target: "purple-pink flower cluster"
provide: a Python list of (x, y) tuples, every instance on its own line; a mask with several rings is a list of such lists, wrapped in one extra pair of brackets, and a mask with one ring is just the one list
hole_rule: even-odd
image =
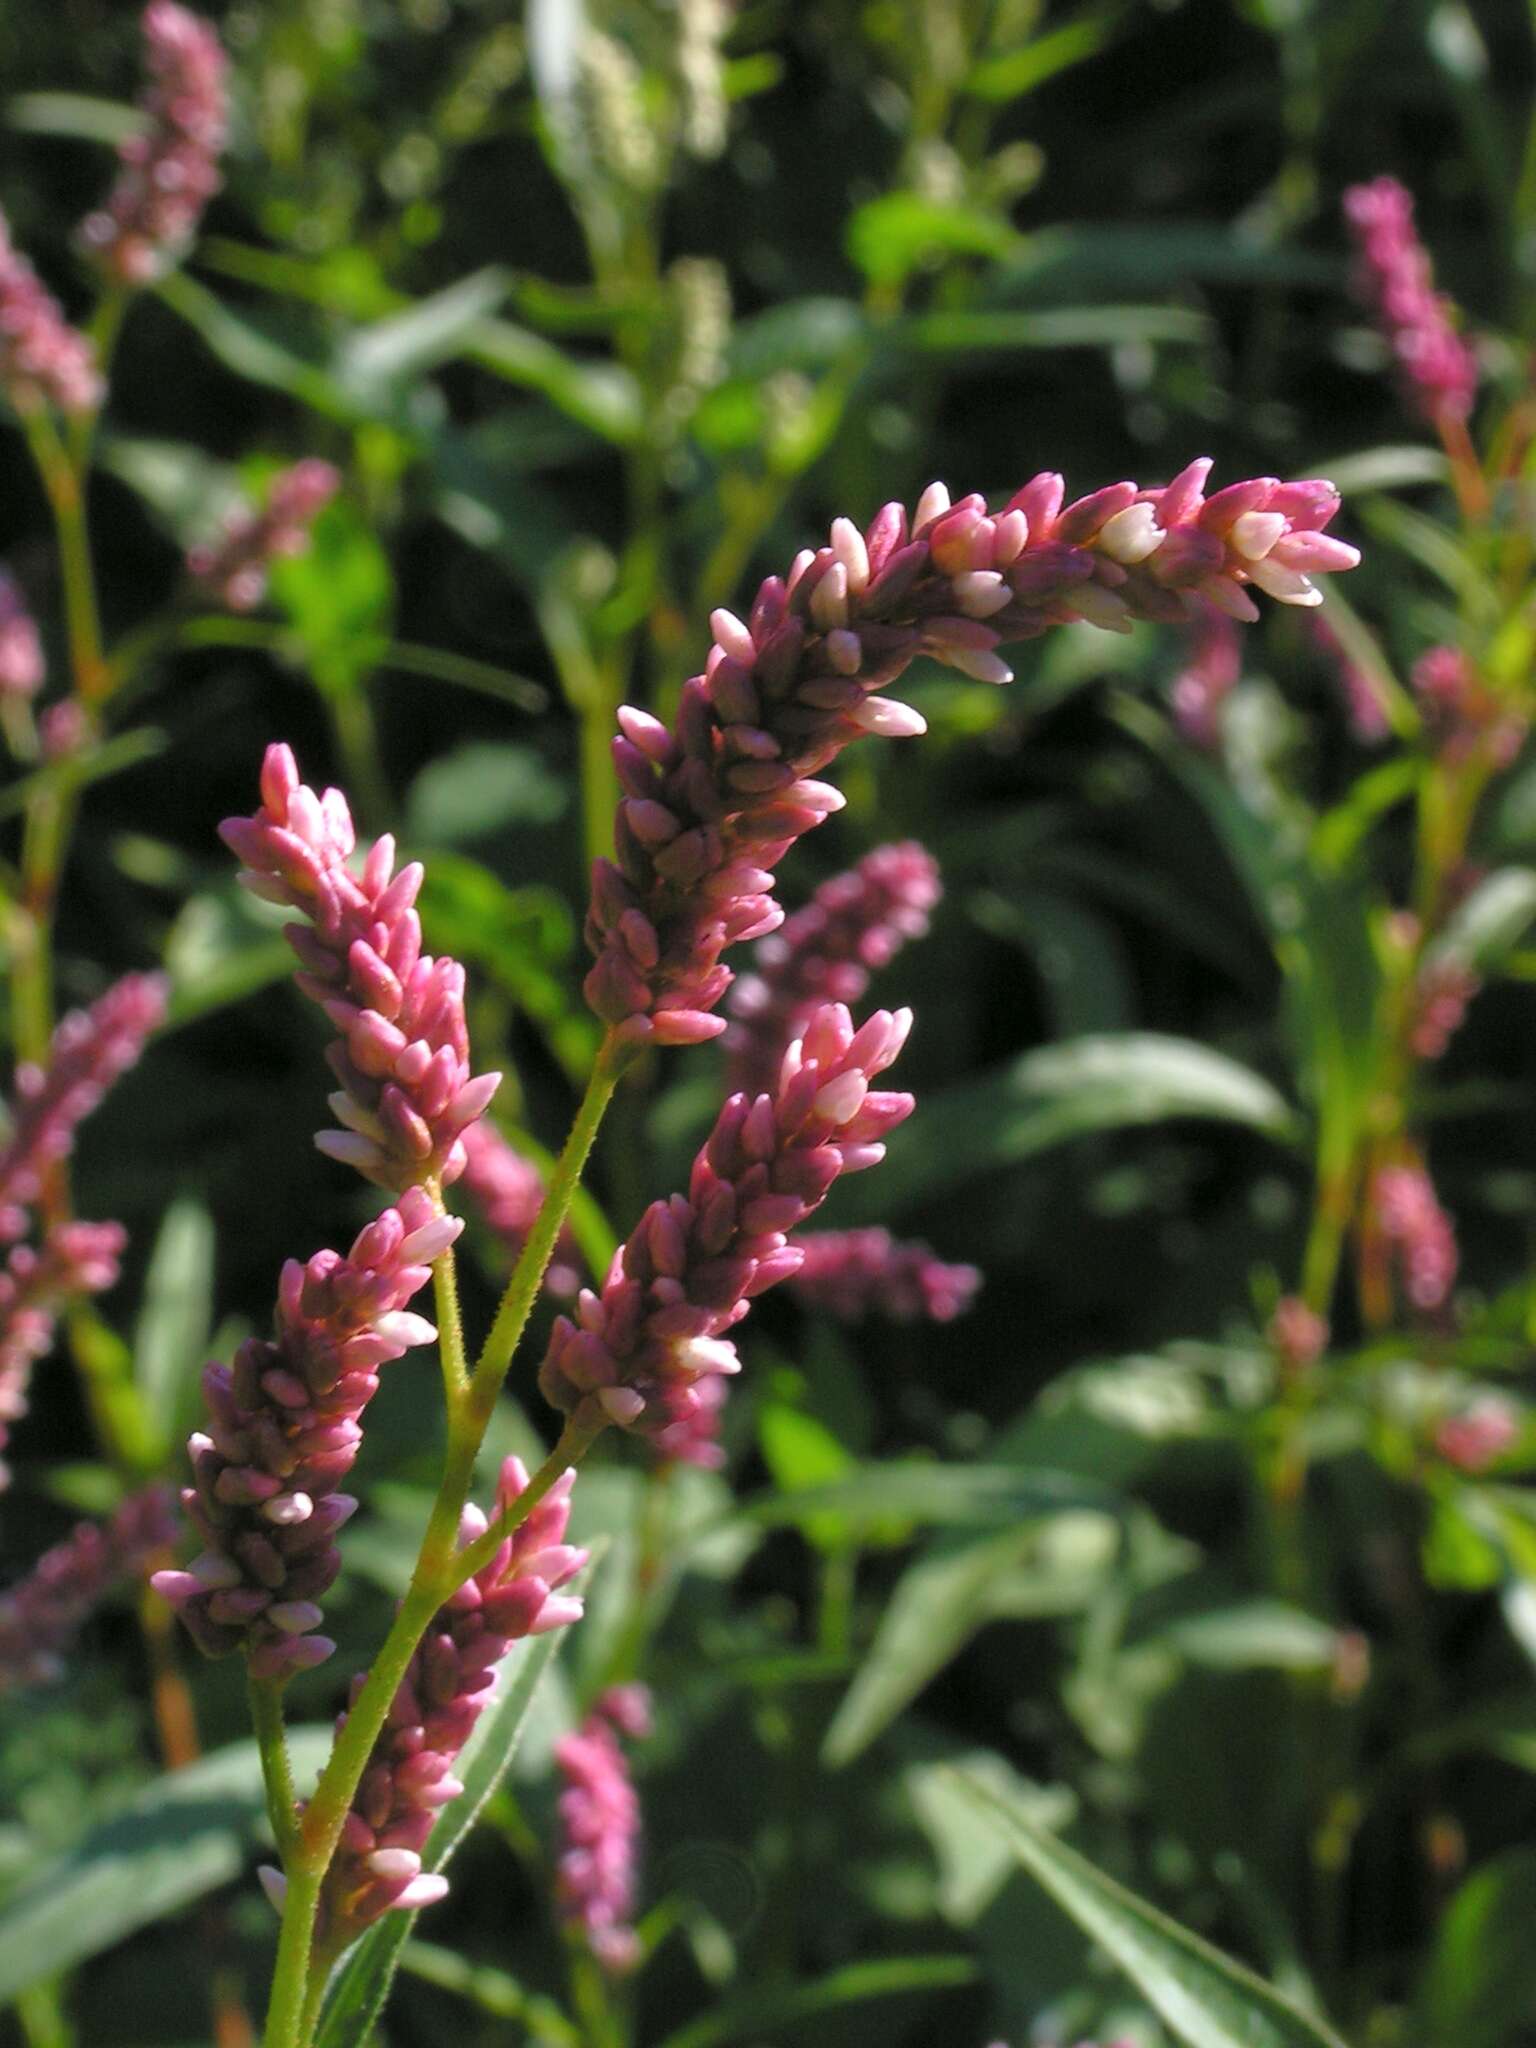
[(1187, 632), (1184, 661), (1170, 688), (1170, 700), (1176, 727), (1186, 741), (1204, 751), (1214, 751), (1220, 743), (1223, 708), (1240, 678), (1242, 659), (1241, 640), (1234, 620), (1224, 612), (1212, 610), (1195, 620)]
[(1059, 475), (1037, 475), (994, 517), (978, 495), (953, 503), (943, 484), (930, 485), (913, 513), (889, 503), (863, 532), (846, 518), (835, 521), (828, 546), (798, 556), (787, 579), (767, 578), (744, 620), (722, 609), (711, 616), (715, 640), (704, 673), (686, 683), (674, 726), (626, 706), (614, 750), (621, 788), (614, 860), (596, 863), (586, 937), (597, 959), (584, 984), (591, 1006), (630, 1043), (678, 1044), (708, 1039), (726, 1027), (714, 1013), (732, 978), (720, 957), (729, 946), (772, 932), (783, 918), (771, 895), (776, 867), (789, 847), (844, 800), (816, 775), (864, 732), (911, 735), (924, 729), (918, 713), (877, 693), (922, 653), (985, 682), (1010, 679), (997, 648), (1075, 620), (1124, 629), (1135, 619), (1182, 622), (1209, 605), (1240, 620), (1258, 617), (1249, 586), (1298, 606), (1321, 602), (1311, 575), (1353, 567), (1358, 552), (1324, 532), (1340, 501), (1331, 484), (1252, 479), (1205, 498), (1210, 461), (1200, 459), (1160, 490), (1119, 482), (1068, 505)]
[[(486, 1117), (466, 1127), (460, 1136), (467, 1158), (458, 1189), (476, 1206), (490, 1231), (515, 1258), (520, 1253), (545, 1199), (545, 1183), (537, 1167), (514, 1147)], [(573, 1296), (581, 1284), (580, 1255), (568, 1226), (563, 1227), (544, 1283), (555, 1296)]]
[(306, 552), (315, 520), (339, 490), (341, 478), (333, 465), (317, 458), (305, 458), (277, 474), (268, 488), (265, 505), (260, 510), (244, 504), (227, 513), (218, 540), (192, 547), (187, 554), (188, 573), (216, 600), (238, 613), (253, 610), (265, 595), (271, 562)]
[(1439, 1203), (1427, 1171), (1419, 1163), (1385, 1166), (1376, 1174), (1373, 1191), (1376, 1224), (1398, 1256), (1406, 1295), (1413, 1308), (1427, 1312), (1437, 1311), (1446, 1304), (1458, 1273), (1459, 1257), (1452, 1220)]
[(168, 1489), (157, 1484), (126, 1499), (105, 1523), (83, 1522), (43, 1555), (27, 1576), (0, 1596), (0, 1691), (53, 1682), (63, 1674), (63, 1658), (95, 1608), (117, 1583), (142, 1576), (149, 1563), (175, 1541), (175, 1521)]
[(347, 800), (336, 788), (319, 794), (301, 782), (291, 749), (276, 744), (267, 750), (261, 777), (262, 806), (252, 817), (225, 820), (220, 833), (244, 865), (239, 879), (259, 897), (299, 910), (308, 923), (284, 928), (301, 966), (297, 985), (321, 1006), (340, 1035), (326, 1056), (341, 1086), (328, 1100), (343, 1129), (322, 1131), (316, 1141), (320, 1149), (392, 1191), (456, 1179), (466, 1165), (463, 1130), (485, 1112), (500, 1075), (471, 1076), (464, 1006), (465, 971), (456, 960), (423, 955), (415, 901), (424, 873), (416, 862), (394, 873), (394, 840), (387, 835), (374, 843), (356, 875), (347, 865), (357, 841)]
[[(50, 1225), (38, 1246), (12, 1244), (0, 1269), (0, 1452), (7, 1446), (14, 1424), (26, 1414), (32, 1367), (53, 1348), (57, 1312), (64, 1303), (87, 1294), (105, 1291), (115, 1284), (127, 1235), (120, 1224), (71, 1221)], [(9, 1484), (10, 1469), (0, 1461), (0, 1489)]]
[[(340, 1947), (390, 1909), (412, 1910), (436, 1902), (449, 1889), (446, 1878), (422, 1871), (422, 1854), (440, 1809), (464, 1792), (452, 1769), (496, 1687), (498, 1667), (514, 1641), (551, 1631), (581, 1618), (582, 1601), (561, 1591), (582, 1568), (588, 1554), (565, 1543), (574, 1470), (567, 1470), (482, 1568), (467, 1580), (434, 1616), (411, 1659), (358, 1785), (322, 1894), (316, 1936), (326, 1947)], [(495, 1505), (498, 1516), (508, 1511), (529, 1484), (521, 1461), (509, 1457), (501, 1469)], [(486, 1515), (470, 1504), (461, 1519), (461, 1543), (476, 1541), (489, 1527)], [(270, 1896), (281, 1906), (285, 1880), (274, 1870), (262, 1872)], [(362, 1674), (352, 1684), (353, 1702), (364, 1681)]]
[(1478, 1475), (1497, 1463), (1516, 1442), (1522, 1432), (1518, 1411), (1507, 1401), (1492, 1395), (1479, 1397), (1461, 1412), (1443, 1419), (1434, 1432), (1433, 1443), (1437, 1454), (1460, 1471)]
[(456, 1239), (462, 1224), (439, 1213), (425, 1190), (411, 1189), (365, 1228), (346, 1255), (327, 1250), (282, 1269), (273, 1340), (247, 1339), (230, 1365), (212, 1364), (203, 1376), (208, 1428), (189, 1438), (194, 1481), (181, 1498), (205, 1548), (188, 1569), (158, 1573), (154, 1584), (177, 1608), (200, 1648), (214, 1657), (245, 1648), (255, 1674), (278, 1679), (324, 1660), (335, 1645), (315, 1631), (322, 1617), (317, 1601), (337, 1577), (340, 1561), (333, 1538), (357, 1504), (339, 1489), (357, 1456), (363, 1411), (377, 1389), (379, 1367), (436, 1338), (434, 1326), (406, 1306), (430, 1278), (430, 1264)]
[(39, 632), (18, 586), (9, 573), (0, 568), (0, 698), (28, 699), (35, 695), (44, 680), (45, 668)]
[(1332, 662), (1342, 691), (1346, 715), (1353, 737), (1363, 745), (1374, 745), (1384, 739), (1391, 729), (1387, 711), (1376, 683), (1366, 670), (1350, 658), (1324, 613), (1314, 613), (1310, 623), (1313, 637), (1318, 647)]
[(876, 1012), (856, 1032), (846, 1007), (822, 1006), (787, 1053), (773, 1094), (731, 1096), (694, 1163), (688, 1194), (653, 1203), (616, 1256), (601, 1291), (582, 1290), (574, 1318), (558, 1318), (540, 1374), (540, 1388), (556, 1408), (656, 1433), (686, 1420), (696, 1412), (700, 1379), (738, 1371), (736, 1352), (724, 1334), (748, 1313), (752, 1299), (799, 1269), (803, 1254), (787, 1235), (816, 1210), (839, 1174), (873, 1165), (884, 1155), (883, 1137), (914, 1108), (911, 1095), (872, 1089), (871, 1083), (894, 1061), (910, 1030), (911, 1012)]
[(145, 1042), (165, 1014), (165, 983), (158, 975), (131, 974), (116, 982), (90, 1009), (68, 1012), (54, 1031), (45, 1063), (24, 1063), (17, 1069), (9, 1132), (0, 1149), (0, 1243), (21, 1237), (49, 1169), (70, 1152), (77, 1124), (94, 1108), (109, 1085), (138, 1059)]
[(1408, 1038), (1410, 1050), (1420, 1060), (1433, 1061), (1440, 1058), (1461, 1026), (1469, 1006), (1481, 987), (1480, 977), (1462, 961), (1448, 956), (1427, 961), (1417, 976), (1412, 993), (1412, 1009)]
[(1374, 315), (1388, 343), (1405, 395), (1427, 422), (1464, 421), (1472, 409), (1479, 375), (1476, 357), (1453, 327), (1451, 299), (1434, 290), (1432, 264), (1415, 231), (1413, 197), (1397, 179), (1385, 175), (1345, 191), (1344, 214), (1357, 246), (1356, 289)]
[(930, 911), (942, 895), (936, 861), (917, 841), (877, 846), (852, 868), (821, 883), (808, 903), (756, 946), (753, 972), (740, 976), (730, 994), (731, 1021), (725, 1041), (730, 1054), (729, 1087), (754, 1095), (773, 1086), (783, 1054), (814, 1010), (826, 1001), (854, 1004), (864, 996), (871, 973), (886, 965), (904, 944), (925, 934)]
[(948, 1322), (968, 1310), (984, 1277), (975, 1265), (944, 1263), (922, 1242), (896, 1240), (883, 1228), (873, 1227), (842, 1231), (804, 1233), (796, 1239), (803, 1261), (789, 1283), (790, 1291), (804, 1306), (856, 1324), (869, 1316), (900, 1322)]
[(555, 1759), (565, 1785), (559, 1799), (561, 1842), (556, 1875), (556, 1900), (563, 1923), (609, 1973), (619, 1975), (633, 1968), (639, 1959), (639, 1942), (633, 1926), (641, 1809), (620, 1738), (641, 1739), (650, 1732), (650, 1703), (647, 1688), (633, 1684), (609, 1689), (595, 1703), (579, 1728), (556, 1744)]
[(1277, 1303), (1270, 1319), (1266, 1333), (1283, 1367), (1290, 1373), (1302, 1372), (1314, 1365), (1326, 1350), (1330, 1334), (1328, 1322), (1297, 1295), (1286, 1295)]
[(212, 26), (171, 0), (151, 0), (142, 17), (146, 67), (151, 81), (141, 101), (143, 124), (119, 146), (122, 173), (103, 207), (82, 222), (79, 236), (84, 247), (120, 284), (147, 285), (173, 265), (187, 248), (209, 200), (219, 189), (218, 159), (227, 136), (226, 58)]
[(100, 402), (103, 390), (91, 341), (67, 324), (59, 304), (39, 280), (30, 263), (15, 249), (5, 217), (0, 213), (0, 390), (16, 412), (26, 417), (49, 406), (70, 416), (91, 412)]

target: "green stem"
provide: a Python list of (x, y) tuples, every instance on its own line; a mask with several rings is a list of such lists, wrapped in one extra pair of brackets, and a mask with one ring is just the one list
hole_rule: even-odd
[(451, 1245), (432, 1265), (434, 1293), (438, 1324), (438, 1345), (448, 1407), (451, 1416), (470, 1382), (457, 1281), (454, 1249)]
[(350, 787), (358, 800), (361, 811), (371, 820), (386, 821), (393, 811), (393, 802), (379, 749), (376, 725), (364, 681), (354, 687), (326, 697)]
[(276, 1682), (249, 1677), (249, 1694), (253, 1724), (258, 1745), (269, 1816), (280, 1855), (286, 1864), (298, 1838), (297, 1801), (283, 1718), (281, 1688)]
[(273, 1975), (263, 2048), (304, 2048), (306, 2037), (304, 2030), (309, 2011), (310, 1949), (323, 1872), (302, 1869), (295, 1864), (287, 1870), (287, 1886), (277, 1959)]
[(470, 1408), (485, 1424), (530, 1314), (592, 1145), (629, 1055), (629, 1048), (617, 1044), (610, 1032), (599, 1049), (585, 1093), (564, 1148), (552, 1174), (541, 1209), (516, 1264), (471, 1380)]

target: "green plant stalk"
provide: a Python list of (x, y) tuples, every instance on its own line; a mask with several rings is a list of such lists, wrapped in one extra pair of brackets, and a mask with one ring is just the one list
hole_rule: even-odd
[[(495, 1553), (573, 1462), (579, 1461), (598, 1431), (573, 1419), (526, 1489), (475, 1545), (457, 1549), (460, 1518), (497, 1393), (529, 1314), (599, 1125), (627, 1056), (610, 1036), (605, 1039), (538, 1218), (521, 1254), (482, 1356), (464, 1392), (450, 1401), (449, 1439), (444, 1471), (412, 1578), (396, 1618), (343, 1724), (284, 1863), (288, 1885), (264, 2041), (266, 2048), (306, 2048), (324, 1989), (315, 1990), (314, 1927), (321, 1889), (362, 1774), (420, 1639), (443, 1601)], [(445, 1321), (447, 1346), (461, 1345), (456, 1318)], [(466, 1375), (462, 1347), (446, 1373)]]
[[(454, 1252), (451, 1246), (433, 1263), (433, 1284), (438, 1326), (438, 1345), (448, 1409), (451, 1415), (468, 1387), (468, 1370)], [(437, 1205), (441, 1211), (441, 1198), (437, 1195)]]
[(282, 1713), (281, 1686), (275, 1682), (250, 1676), (248, 1686), (253, 1725), (260, 1758), (268, 1812), (279, 1853), (285, 1862), (294, 1848), (298, 1833), (297, 1802)]
[(611, 1031), (603, 1040), (565, 1146), (549, 1180), (543, 1204), (524, 1245), (471, 1378), (467, 1407), (479, 1418), (481, 1434), (533, 1306), (601, 1122), (632, 1052), (629, 1047), (617, 1044)]

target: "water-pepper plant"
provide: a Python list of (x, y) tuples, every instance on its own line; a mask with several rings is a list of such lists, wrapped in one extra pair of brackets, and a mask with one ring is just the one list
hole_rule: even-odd
[[(11, 1077), (0, 1144), (0, 1788), (0, 1991), (18, 2044), (342, 2048), (466, 2037), (600, 2048), (935, 2037), (1017, 2048), (1516, 2048), (1531, 2035), (1532, 1607), (1528, 1086), (1518, 1058), (1531, 965), (1531, 410), (1517, 305), (1458, 308), (1386, 151), (1345, 177), (1329, 153), (1373, 22), (1239, 11), (1280, 71), (1285, 170), (1242, 230), (1049, 228), (1027, 214), (1050, 157), (1020, 129), (1105, 66), (1150, 61), (1139, 11), (942, 1), (809, 23), (717, 4), (465, 7), (390, 22), (297, 6), (205, 16), (161, 0), (84, 56), (112, 95), (36, 86), (11, 105), (24, 153), (48, 135), (92, 196), (72, 220), (0, 177), (0, 382), (22, 513), (0, 574), (1, 900)], [(851, 131), (841, 297), (818, 239), (829, 192), (767, 231), (739, 204), (809, 132), (810, 104)], [(958, 432), (968, 362), (1094, 351), (1097, 406), (985, 406), (985, 435)], [(1327, 304), (1326, 374), (1398, 438), (1305, 462), (1287, 358)], [(524, 181), (482, 268), (442, 277), (485, 213), (476, 180), (513, 161)], [(1198, 448), (1254, 366), (1275, 382), (1224, 477)], [(1187, 288), (1213, 279), (1257, 304), (1238, 365)], [(1424, 42), (1454, 80), (1483, 46), (1470, 13)]]

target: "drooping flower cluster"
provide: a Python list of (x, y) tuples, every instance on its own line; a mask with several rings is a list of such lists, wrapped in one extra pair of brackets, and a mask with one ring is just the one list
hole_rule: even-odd
[(755, 947), (754, 971), (740, 976), (732, 990), (726, 1043), (730, 1053), (729, 1086), (752, 1095), (772, 1088), (785, 1050), (814, 1010), (826, 1001), (854, 1004), (864, 995), (871, 973), (886, 965), (904, 943), (922, 936), (942, 891), (936, 861), (917, 841), (877, 846), (851, 869), (820, 884), (810, 901)]
[[(458, 1189), (476, 1206), (490, 1231), (515, 1258), (519, 1254), (544, 1202), (545, 1182), (537, 1167), (514, 1147), (486, 1117), (466, 1127), (461, 1136), (467, 1159)], [(544, 1283), (555, 1296), (573, 1296), (581, 1282), (580, 1256), (568, 1226), (562, 1230)]]
[(1477, 1398), (1461, 1412), (1441, 1420), (1433, 1435), (1434, 1450), (1448, 1463), (1467, 1474), (1480, 1474), (1499, 1461), (1518, 1439), (1522, 1430), (1518, 1413), (1511, 1403), (1493, 1394)]
[(1443, 758), (1459, 763), (1479, 753), (1495, 771), (1508, 766), (1518, 752), (1527, 731), (1525, 718), (1490, 690), (1462, 649), (1438, 645), (1427, 650), (1413, 665), (1410, 680), (1427, 735)]
[[(567, 1470), (494, 1554), (439, 1610), (417, 1646), (364, 1770), (322, 1891), (317, 1936), (327, 1947), (345, 1944), (390, 1909), (412, 1910), (436, 1902), (449, 1890), (446, 1878), (422, 1871), (422, 1853), (440, 1810), (464, 1791), (452, 1770), (497, 1684), (497, 1669), (513, 1642), (567, 1625), (582, 1615), (582, 1600), (559, 1591), (583, 1568), (588, 1554), (565, 1543), (574, 1470)], [(505, 1513), (529, 1485), (520, 1460), (508, 1458), (501, 1469), (495, 1502), (497, 1515)], [(487, 1531), (487, 1517), (471, 1504), (461, 1520), (461, 1542), (467, 1545)], [(261, 1872), (269, 1894), (281, 1908), (285, 1884), (279, 1872)], [(360, 1674), (351, 1687), (354, 1704), (365, 1678)]]
[(100, 403), (102, 388), (91, 341), (67, 324), (59, 304), (43, 285), (28, 261), (15, 249), (5, 217), (0, 213), (0, 391), (17, 413), (26, 416), (49, 406), (65, 414), (77, 415), (92, 411)]
[(247, 1339), (230, 1365), (210, 1364), (203, 1377), (208, 1427), (189, 1439), (194, 1480), (181, 1499), (205, 1547), (188, 1569), (158, 1573), (154, 1584), (177, 1608), (200, 1648), (214, 1657), (245, 1648), (257, 1675), (280, 1678), (323, 1661), (335, 1645), (315, 1631), (322, 1617), (317, 1602), (340, 1570), (334, 1536), (357, 1504), (339, 1489), (357, 1456), (363, 1411), (377, 1389), (379, 1367), (436, 1338), (435, 1326), (405, 1307), (430, 1279), (430, 1263), (456, 1239), (462, 1224), (439, 1214), (423, 1189), (409, 1189), (360, 1233), (347, 1255), (322, 1250), (304, 1264), (291, 1259), (282, 1270), (273, 1340)]
[(639, 1959), (639, 1943), (631, 1922), (635, 1906), (636, 1868), (640, 1834), (640, 1807), (620, 1738), (641, 1739), (650, 1732), (650, 1695), (642, 1685), (612, 1687), (599, 1698), (578, 1729), (556, 1743), (555, 1760), (565, 1785), (558, 1801), (562, 1844), (557, 1861), (556, 1900), (564, 1924), (611, 1975), (631, 1970)]
[(104, 206), (82, 222), (79, 236), (86, 251), (116, 280), (128, 286), (145, 286), (170, 268), (187, 249), (209, 199), (219, 190), (218, 159), (227, 136), (226, 58), (212, 26), (171, 0), (151, 0), (142, 17), (146, 67), (151, 81), (140, 103), (144, 122), (118, 148), (122, 171)]
[(187, 555), (188, 573), (215, 599), (238, 613), (253, 610), (265, 596), (272, 561), (305, 553), (315, 520), (339, 490), (341, 478), (334, 466), (317, 458), (305, 458), (273, 477), (262, 509), (241, 505), (228, 512), (217, 540), (190, 548)]
[(621, 787), (614, 862), (597, 862), (586, 936), (597, 958), (584, 986), (594, 1010), (627, 1041), (677, 1045), (716, 1036), (725, 1023), (713, 1014), (732, 977), (720, 958), (727, 947), (775, 930), (782, 916), (771, 895), (774, 869), (792, 843), (843, 802), (816, 774), (864, 732), (916, 734), (924, 722), (910, 708), (877, 695), (921, 653), (986, 682), (1010, 679), (997, 648), (1076, 620), (1121, 629), (1136, 619), (1184, 622), (1203, 604), (1244, 620), (1257, 616), (1250, 585), (1292, 605), (1321, 601), (1310, 575), (1354, 566), (1357, 551), (1323, 532), (1340, 502), (1331, 484), (1253, 479), (1204, 497), (1210, 462), (1200, 459), (1160, 490), (1116, 483), (1068, 506), (1060, 476), (1037, 475), (994, 517), (978, 495), (953, 503), (942, 484), (928, 487), (910, 520), (902, 505), (887, 504), (864, 531), (839, 518), (826, 547), (799, 555), (787, 579), (767, 578), (745, 620), (717, 610), (707, 669), (686, 684), (674, 727), (626, 706), (614, 750)]
[(0, 1692), (55, 1681), (63, 1674), (63, 1660), (86, 1620), (116, 1584), (142, 1576), (149, 1563), (175, 1541), (175, 1519), (168, 1489), (157, 1484), (126, 1499), (105, 1523), (83, 1522), (43, 1555), (27, 1576), (0, 1596)]
[(844, 1231), (803, 1233), (796, 1241), (802, 1253), (802, 1263), (789, 1282), (790, 1291), (805, 1306), (853, 1324), (870, 1316), (900, 1322), (948, 1322), (968, 1310), (983, 1279), (980, 1270), (972, 1265), (943, 1263), (924, 1242), (898, 1241), (882, 1228), (871, 1227)]
[(40, 1195), (48, 1169), (70, 1152), (77, 1124), (94, 1108), (109, 1085), (138, 1059), (147, 1038), (164, 1017), (165, 985), (160, 976), (133, 974), (116, 982), (89, 1010), (70, 1011), (54, 1030), (46, 1060), (42, 1065), (24, 1064), (18, 1068), (8, 1131), (0, 1148), (0, 1243), (17, 1239), (26, 1230), (29, 1211)]
[(1223, 707), (1240, 678), (1242, 661), (1241, 641), (1234, 621), (1225, 613), (1210, 610), (1194, 622), (1187, 635), (1184, 661), (1169, 690), (1175, 725), (1188, 744), (1212, 752), (1220, 743)]
[(1426, 1170), (1419, 1163), (1384, 1167), (1376, 1174), (1373, 1191), (1376, 1222), (1383, 1236), (1398, 1254), (1406, 1296), (1414, 1308), (1427, 1312), (1439, 1310), (1447, 1302), (1458, 1271), (1459, 1258), (1452, 1220), (1439, 1203)]
[(259, 897), (299, 910), (309, 923), (284, 927), (301, 965), (297, 985), (321, 1006), (340, 1034), (326, 1056), (342, 1087), (328, 1099), (343, 1129), (320, 1132), (318, 1148), (394, 1192), (433, 1180), (447, 1185), (465, 1169), (464, 1129), (483, 1114), (500, 1080), (497, 1073), (471, 1077), (464, 1007), (464, 969), (456, 960), (422, 955), (420, 920), (413, 906), (424, 872), (415, 862), (394, 873), (394, 841), (387, 835), (374, 843), (356, 876), (347, 865), (357, 839), (345, 796), (333, 788), (320, 794), (301, 783), (291, 749), (278, 744), (267, 749), (261, 777), (262, 806), (252, 817), (225, 820), (220, 834), (244, 864), (240, 880)]
[(1349, 656), (1324, 612), (1314, 613), (1310, 622), (1312, 635), (1318, 647), (1329, 657), (1341, 689), (1348, 723), (1354, 738), (1364, 745), (1375, 745), (1385, 738), (1391, 729), (1386, 709), (1377, 685), (1369, 673)]
[(700, 1379), (738, 1370), (736, 1353), (724, 1334), (747, 1314), (752, 1299), (799, 1269), (803, 1255), (787, 1236), (818, 1207), (839, 1174), (873, 1165), (885, 1154), (881, 1140), (914, 1107), (910, 1095), (873, 1090), (870, 1083), (894, 1061), (910, 1029), (911, 1012), (875, 1012), (856, 1033), (846, 1008), (833, 1004), (820, 1008), (786, 1056), (773, 1094), (731, 1096), (694, 1163), (688, 1194), (653, 1203), (614, 1260), (601, 1291), (582, 1290), (574, 1319), (558, 1318), (540, 1374), (540, 1388), (555, 1407), (655, 1433), (695, 1414)]
[[(39, 1246), (14, 1244), (0, 1269), (0, 1452), (7, 1446), (13, 1426), (26, 1414), (32, 1367), (53, 1348), (57, 1312), (64, 1303), (87, 1294), (105, 1291), (115, 1284), (127, 1235), (119, 1223), (60, 1222), (47, 1229)], [(0, 1490), (9, 1484), (10, 1468), (0, 1461)]]
[(1452, 300), (1434, 289), (1432, 264), (1415, 231), (1413, 197), (1398, 180), (1387, 175), (1346, 190), (1343, 211), (1357, 247), (1356, 289), (1387, 339), (1405, 396), (1426, 421), (1465, 420), (1472, 408), (1479, 376), (1476, 358), (1452, 325)]
[(0, 568), (0, 698), (26, 699), (34, 696), (44, 680), (45, 668), (38, 630), (15, 581), (6, 571)]

